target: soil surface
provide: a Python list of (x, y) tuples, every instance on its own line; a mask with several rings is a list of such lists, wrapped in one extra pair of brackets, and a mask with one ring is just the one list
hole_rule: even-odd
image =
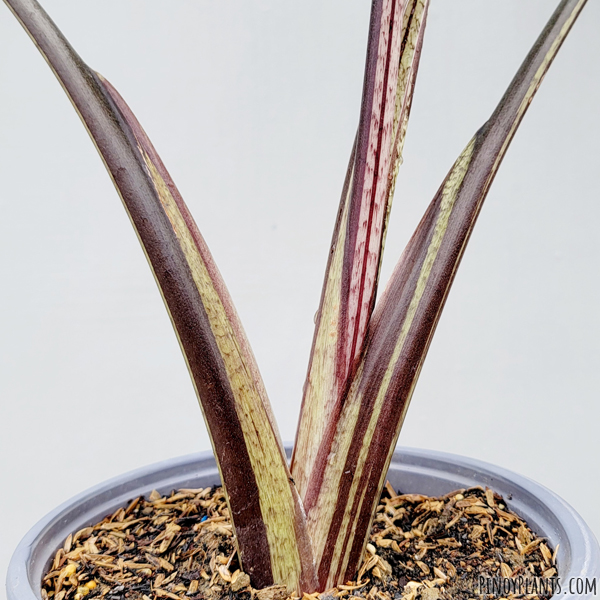
[[(508, 509), (503, 499), (490, 490), (478, 488), (457, 491), (439, 498), (410, 494), (397, 494), (388, 483), (379, 505), (363, 561), (356, 580), (321, 593), (305, 594), (303, 600), (467, 600), (473, 598), (550, 598), (556, 578), (556, 554), (542, 538), (537, 538), (523, 521)], [(42, 583), (42, 600), (152, 600), (163, 598), (178, 600), (286, 600), (285, 589), (278, 585), (258, 591), (251, 587), (249, 577), (240, 569), (233, 543), (233, 533), (222, 488), (178, 489), (166, 497), (154, 492), (146, 499), (140, 497), (94, 526), (85, 528), (69, 536), (57, 553)]]

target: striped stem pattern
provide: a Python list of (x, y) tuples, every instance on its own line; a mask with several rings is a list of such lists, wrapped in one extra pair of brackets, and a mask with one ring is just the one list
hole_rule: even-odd
[(286, 585), (290, 592), (311, 591), (316, 587), (315, 568), (302, 505), (291, 478), (270, 406), (252, 353), (228, 293), (208, 249), (178, 191), (144, 131), (121, 97), (107, 81), (85, 65), (47, 15), (35, 0), (5, 0), (30, 35), (62, 84), (93, 140), (114, 182), (145, 252), (169, 313), (191, 375), (204, 414), (227, 495), (241, 560), (255, 587), (263, 587), (274, 583)]
[(361, 559), (398, 435), (441, 312), (485, 197), (509, 145), (537, 89), (586, 0), (562, 0), (489, 120), (477, 131), (451, 169), (406, 248), (377, 307), (375, 301), (387, 223), (403, 147), (430, 0), (373, 0), (361, 113), (338, 213), (315, 331), (291, 471), (288, 467), (271, 408), (253, 354), (221, 277), (197, 227), (165, 167), (135, 116), (112, 85), (81, 60), (36, 0), (5, 0), (52, 68), (85, 125), (114, 182), (141, 243), (168, 310), (202, 408), (228, 498), (240, 559), (255, 588), (283, 583), (291, 594), (322, 590), (354, 578)]
[(352, 152), (340, 203), (317, 321), (292, 462), (292, 474), (308, 511), (314, 504), (329, 446), (341, 410), (343, 398), (361, 355), (369, 320), (374, 306), (386, 228), (406, 131), (423, 38), (429, 0), (377, 0), (373, 2), (359, 128)]
[(521, 120), (561, 44), (587, 0), (563, 0), (533, 47), (489, 121), (477, 132), (455, 163), (435, 197), (403, 254), (384, 293), (371, 318), (365, 350), (346, 397), (329, 447), (316, 502), (306, 507), (321, 586), (326, 587), (353, 577), (361, 558), (398, 435), (435, 329), (458, 266), (490, 185)]

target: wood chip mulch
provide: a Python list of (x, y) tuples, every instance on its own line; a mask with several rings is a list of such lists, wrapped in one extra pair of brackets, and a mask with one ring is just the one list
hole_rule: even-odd
[[(287, 596), (282, 585), (254, 591), (247, 575), (241, 571), (233, 543), (233, 532), (222, 487), (198, 489), (181, 489), (165, 497), (154, 491), (148, 499), (138, 498), (97, 524), (70, 535), (58, 551), (42, 584), (42, 600), (153, 600), (165, 598), (176, 600), (285, 600)], [(550, 593), (535, 593), (537, 587), (518, 593), (484, 595), (479, 585), (479, 577), (548, 580), (556, 576), (556, 554), (542, 538), (537, 538), (522, 520), (507, 509), (503, 499), (488, 489), (459, 490), (439, 498), (410, 494), (397, 494), (388, 483), (381, 500), (357, 580), (322, 593), (305, 594), (303, 600), (468, 600), (472, 598), (550, 598)]]

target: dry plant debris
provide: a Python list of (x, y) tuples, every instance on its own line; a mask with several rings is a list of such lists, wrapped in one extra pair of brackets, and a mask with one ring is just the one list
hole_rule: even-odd
[[(286, 600), (284, 586), (274, 586), (261, 590), (251, 588), (248, 575), (241, 571), (234, 548), (232, 527), (222, 487), (199, 489), (182, 489), (165, 496), (153, 491), (148, 499), (137, 498), (99, 523), (70, 535), (58, 551), (42, 584), (42, 600), (122, 600), (152, 600), (166, 598), (174, 600)], [(440, 498), (411, 494), (397, 494), (388, 483), (380, 502), (357, 580), (322, 593), (305, 594), (303, 600), (428, 600), (465, 599), (483, 597), (479, 589), (478, 576), (512, 578), (551, 578), (556, 576), (556, 554), (543, 539), (535, 536), (523, 521), (507, 508), (502, 498), (488, 489), (458, 490)], [(550, 595), (531, 594), (526, 598), (546, 598)]]

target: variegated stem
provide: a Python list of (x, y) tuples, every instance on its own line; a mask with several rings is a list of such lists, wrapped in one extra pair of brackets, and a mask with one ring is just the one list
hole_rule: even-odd
[(314, 563), (302, 505), (291, 480), (285, 457), (268, 401), (255, 361), (227, 291), (205, 243), (172, 180), (143, 130), (123, 100), (111, 85), (85, 65), (35, 0), (6, 0), (56, 74), (88, 130), (116, 186), (145, 252), (163, 297), (180, 343), (204, 414), (227, 495), (241, 560), (255, 588), (275, 583), (286, 585), (290, 592), (312, 591), (316, 585)]
[(354, 577), (361, 558), (392, 455), (409, 402), (448, 293), (485, 196), (519, 124), (553, 58), (583, 6), (586, 0), (563, 0), (520, 69), (490, 120), (479, 130), (453, 166), (408, 245), (371, 320), (364, 354), (344, 405), (329, 452), (322, 486), (316, 504), (307, 512), (321, 584), (326, 587)]
[(368, 322), (374, 305), (385, 232), (396, 176), (400, 162), (422, 43), (429, 0), (378, 0), (373, 2), (360, 123), (344, 186), (330, 253), (316, 326), (292, 463), (292, 473), (308, 511), (317, 498), (328, 450), (348, 387), (362, 351)]

